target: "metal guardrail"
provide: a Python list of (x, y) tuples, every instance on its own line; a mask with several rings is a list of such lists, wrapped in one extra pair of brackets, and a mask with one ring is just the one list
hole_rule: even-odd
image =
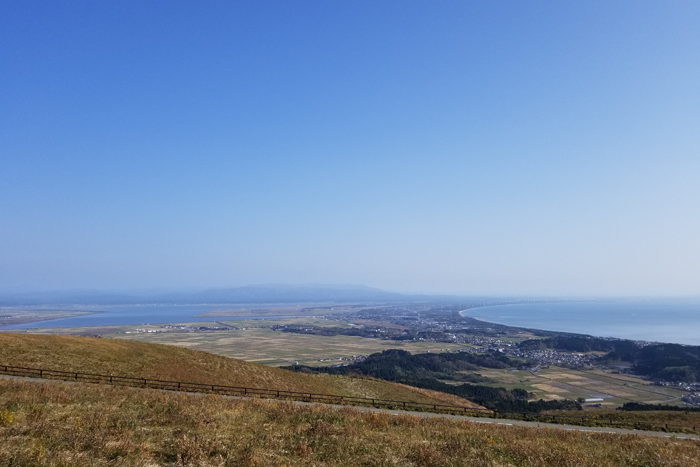
[(275, 399), (287, 399), (332, 404), (365, 405), (397, 409), (478, 416), (493, 418), (509, 418), (519, 420), (589, 426), (585, 424), (601, 424), (611, 427), (633, 427), (640, 430), (653, 431), (698, 431), (699, 427), (684, 425), (667, 424), (657, 425), (640, 422), (554, 414), (545, 414), (510, 412), (496, 412), (490, 409), (439, 404), (431, 404), (403, 401), (292, 391), (176, 381), (75, 372), (4, 365), (0, 365), (0, 374), (25, 377), (30, 377), (68, 381), (77, 381), (154, 389), (249, 397), (261, 397)]

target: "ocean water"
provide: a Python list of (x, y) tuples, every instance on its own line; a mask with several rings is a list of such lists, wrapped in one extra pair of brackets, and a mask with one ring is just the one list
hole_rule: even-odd
[(251, 319), (270, 319), (289, 318), (294, 316), (250, 316), (228, 317), (195, 317), (196, 315), (223, 308), (235, 308), (228, 306), (199, 305), (195, 306), (161, 305), (145, 305), (143, 306), (124, 306), (81, 308), (80, 311), (93, 311), (95, 314), (60, 319), (5, 326), (0, 327), (0, 330), (27, 329), (32, 328), (59, 328), (74, 327), (131, 325), (177, 323), (228, 321)]
[(519, 327), (586, 334), (602, 337), (613, 337), (637, 340), (695, 345), (700, 345), (700, 299), (679, 299), (675, 300), (634, 300), (532, 303), (525, 304), (490, 306), (465, 310), (460, 314), (494, 323)]

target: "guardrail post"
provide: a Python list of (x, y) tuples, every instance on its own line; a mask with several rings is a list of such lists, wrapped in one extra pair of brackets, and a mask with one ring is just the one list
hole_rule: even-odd
[[(461, 412), (466, 415), (470, 413), (492, 418), (503, 416), (514, 419), (529, 420), (544, 422), (548, 419), (555, 423), (570, 421), (585, 426), (583, 422), (607, 423), (611, 426), (631, 426), (635, 429), (645, 430), (666, 430), (677, 429), (697, 431), (700, 427), (685, 425), (664, 424), (651, 426), (637, 421), (621, 421), (589, 418), (540, 414), (520, 413), (500, 414), (495, 411), (465, 407), (440, 405), (441, 410), (457, 413)], [(307, 398), (310, 403), (315, 397), (323, 403), (331, 403), (331, 401), (354, 401), (358, 404), (371, 402), (375, 406), (384, 404), (390, 407), (398, 406), (406, 409), (411, 406), (418, 407), (414, 410), (429, 410), (430, 404), (418, 404), (407, 401), (392, 401), (380, 399), (361, 398), (327, 394), (304, 393), (267, 389), (259, 389), (258, 391), (265, 391), (269, 397), (281, 397), (282, 392), (286, 392), (288, 398), (299, 399)], [(102, 375), (33, 368), (16, 367), (8, 365), (0, 365), (0, 371), (9, 374), (11, 367), (13, 374), (33, 374), (43, 378), (46, 372), (47, 377), (56, 376), (66, 382), (70, 377), (79, 382), (81, 376), (88, 381), (106, 381), (108, 377), (111, 385), (115, 383), (113, 374), (107, 375)], [(147, 378), (124, 377), (117, 376), (117, 382), (121, 381), (129, 385), (138, 381), (143, 381), (143, 388), (149, 388), (149, 382)], [(211, 387), (211, 392), (217, 392), (216, 385), (193, 383), (196, 392), (204, 392), (203, 387)], [(154, 381), (154, 383), (167, 383), (172, 385), (177, 384), (177, 389), (181, 390), (189, 383), (178, 381)], [(239, 388), (230, 387), (230, 389), (243, 390), (244, 395), (248, 395), (248, 389), (251, 389), (251, 394), (256, 394), (256, 389), (252, 388)], [(228, 386), (219, 386), (219, 391), (226, 393)], [(433, 404), (433, 409), (437, 411), (437, 404)], [(150, 386), (163, 389), (163, 386)]]

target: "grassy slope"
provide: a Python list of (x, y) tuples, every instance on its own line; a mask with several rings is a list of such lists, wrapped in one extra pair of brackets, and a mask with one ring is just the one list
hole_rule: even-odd
[(84, 467), (110, 465), (151, 467), (156, 465), (207, 466), (464, 466), (552, 466), (563, 467), (664, 466), (687, 467), (700, 465), (700, 443), (688, 440), (489, 425), (443, 419), (364, 413), (350, 408), (338, 409), (254, 400), (239, 400), (141, 389), (53, 382), (41, 383), (0, 379), (0, 465)]
[(180, 347), (113, 339), (0, 333), (0, 363), (9, 365), (125, 376), (133, 376), (154, 379), (209, 383), (308, 392), (335, 394), (430, 403), (439, 403), (461, 405), (474, 405), (463, 399), (436, 392), (429, 392), (378, 380), (310, 375), (306, 375)]
[(624, 411), (612, 409), (592, 409), (584, 412), (583, 416), (597, 419), (618, 421), (623, 422), (630, 421), (657, 426), (672, 425), (691, 427), (695, 427), (695, 430), (689, 429), (687, 431), (696, 433), (700, 433), (700, 412), (666, 411)]

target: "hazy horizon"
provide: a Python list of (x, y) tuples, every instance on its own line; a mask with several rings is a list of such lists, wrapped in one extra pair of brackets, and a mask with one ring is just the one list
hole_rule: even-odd
[(393, 292), (464, 295), (610, 297), (696, 296), (700, 294), (700, 31), (700, 4), (693, 2), (400, 2), (218, 2), (200, 6), (188, 2), (50, 3), (29, 1), (0, 4), (0, 291), (200, 289), (276, 283), (361, 284)]
[(423, 296), (427, 298), (444, 299), (459, 299), (534, 300), (598, 300), (602, 301), (629, 300), (693, 300), (700, 299), (700, 294), (652, 295), (565, 295), (509, 294), (505, 293), (483, 294), (468, 294), (457, 292), (436, 293), (417, 290), (396, 290), (379, 288), (364, 284), (308, 283), (258, 283), (256, 284), (245, 284), (216, 287), (172, 287), (150, 288), (80, 288), (50, 289), (20, 288), (0, 289), (0, 298), (12, 296), (39, 296), (44, 295), (67, 296), (71, 295), (78, 296), (105, 295), (109, 294), (152, 298), (160, 296), (196, 294), (215, 291), (222, 291), (252, 288), (289, 289), (300, 288), (298, 289), (364, 290), (381, 292), (390, 294), (405, 295), (408, 299), (412, 296)]

